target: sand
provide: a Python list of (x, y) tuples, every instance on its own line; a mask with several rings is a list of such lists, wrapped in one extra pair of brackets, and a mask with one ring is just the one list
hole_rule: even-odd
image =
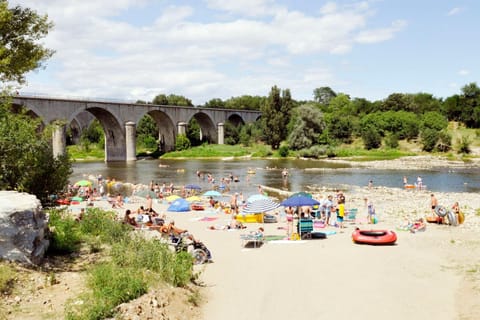
[[(480, 217), (475, 213), (480, 206), (480, 196), (469, 193), (435, 193), (441, 205), (449, 206), (457, 200), (466, 216), (465, 224), (455, 227), (446, 225), (428, 224), (426, 232), (413, 233), (397, 230), (398, 240), (395, 246), (374, 246), (353, 244), (351, 234), (356, 227), (364, 229), (394, 229), (404, 221), (429, 214), (430, 196), (429, 191), (416, 191), (377, 187), (373, 189), (354, 187), (346, 192), (346, 208), (357, 208), (360, 217), (364, 217), (366, 210), (363, 199), (367, 197), (374, 202), (380, 222), (375, 225), (367, 224), (360, 219), (359, 223), (347, 222), (345, 229), (330, 227), (322, 230), (332, 230), (337, 233), (323, 240), (290, 241), (286, 240), (268, 241), (259, 248), (243, 247), (240, 235), (256, 229), (260, 226), (265, 227), (265, 235), (286, 235), (285, 222), (266, 224), (247, 224), (247, 229), (230, 231), (208, 229), (209, 226), (226, 224), (231, 220), (230, 215), (209, 210), (180, 213), (167, 212), (164, 204), (155, 203), (154, 208), (161, 213), (166, 213), (169, 219), (174, 219), (178, 227), (187, 229), (206, 244), (213, 254), (214, 263), (194, 267), (201, 273), (200, 280), (205, 285), (202, 319), (214, 320), (233, 319), (375, 319), (480, 319), (480, 261), (480, 241), (477, 236), (480, 229)], [(128, 208), (135, 209), (145, 204), (142, 198), (137, 203), (127, 204)], [(218, 218), (212, 221), (199, 221), (206, 216)], [(149, 236), (157, 236), (156, 231), (142, 231)], [(118, 210), (120, 216), (124, 210)]]

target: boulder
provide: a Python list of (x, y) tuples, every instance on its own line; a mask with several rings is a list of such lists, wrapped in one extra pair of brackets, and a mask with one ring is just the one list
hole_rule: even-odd
[(40, 202), (34, 195), (12, 191), (0, 191), (0, 259), (15, 261), (28, 264), (40, 264), (49, 245), (49, 241), (45, 238), (48, 226), (47, 219)]

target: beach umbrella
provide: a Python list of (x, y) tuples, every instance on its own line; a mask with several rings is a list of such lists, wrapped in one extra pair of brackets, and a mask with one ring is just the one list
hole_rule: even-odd
[(204, 196), (209, 197), (218, 197), (223, 195), (219, 192), (214, 190), (210, 190), (206, 192), (202, 195)]
[(266, 199), (259, 199), (255, 201), (249, 203), (248, 202), (246, 206), (242, 211), (242, 212), (247, 214), (254, 213), (262, 213), (270, 211), (277, 209), (280, 205), (279, 203), (269, 198), (264, 198)]
[(256, 194), (249, 196), (247, 199), (247, 203), (253, 202), (259, 200), (265, 199), (269, 199), (268, 197), (262, 194)]
[(187, 184), (186, 186), (185, 184), (185, 189), (194, 190), (201, 190), (201, 187), (199, 185), (193, 184)]
[(172, 202), (182, 197), (178, 196), (179, 195), (171, 195), (167, 197), (166, 198), (167, 202)]
[(150, 195), (151, 198), (154, 199), (158, 198), (156, 193), (155, 192), (148, 189), (143, 189), (138, 191), (133, 195), (145, 198), (148, 196), (146, 195)]
[(79, 180), (81, 181), (77, 181), (74, 185), (78, 187), (82, 187), (91, 186), (92, 184), (92, 182), (88, 180)]
[(193, 196), (186, 198), (187, 201), (192, 202), (200, 202), (203, 200), (200, 197), (196, 196)]
[(312, 194), (311, 194), (307, 192), (301, 191), (303, 192), (298, 192), (291, 195), (290, 197), (299, 196), (303, 196), (307, 197), (312, 198)]
[(319, 205), (318, 201), (310, 197), (304, 196), (292, 196), (281, 202), (281, 206), (287, 207), (292, 206), (290, 207), (309, 206)]

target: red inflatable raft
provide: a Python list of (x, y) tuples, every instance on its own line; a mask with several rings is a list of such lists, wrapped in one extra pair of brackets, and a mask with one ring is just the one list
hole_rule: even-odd
[(397, 236), (394, 231), (384, 230), (360, 230), (358, 227), (352, 234), (352, 238), (355, 243), (367, 244), (378, 245), (392, 245), (397, 241)]
[(191, 207), (192, 210), (198, 211), (205, 210), (205, 207), (203, 205), (199, 204), (192, 204)]

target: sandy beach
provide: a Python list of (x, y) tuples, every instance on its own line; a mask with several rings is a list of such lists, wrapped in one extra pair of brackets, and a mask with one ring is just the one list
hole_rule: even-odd
[[(266, 236), (285, 236), (286, 222), (263, 224), (247, 224), (246, 230), (210, 230), (208, 226), (226, 224), (231, 220), (230, 215), (209, 210), (178, 213), (166, 211), (167, 204), (154, 203), (154, 209), (175, 221), (177, 226), (188, 229), (195, 237), (203, 241), (212, 252), (214, 263), (194, 267), (201, 273), (200, 280), (204, 287), (201, 319), (209, 320), (238, 319), (352, 319), (478, 319), (480, 315), (480, 263), (478, 259), (480, 252), (480, 216), (476, 213), (480, 206), (480, 196), (470, 193), (435, 193), (440, 205), (450, 206), (457, 200), (466, 217), (465, 223), (459, 226), (428, 224), (425, 232), (413, 233), (395, 229), (406, 220), (424, 216), (430, 212), (430, 192), (377, 187), (371, 189), (358, 187), (353, 187), (346, 192), (346, 209), (357, 208), (359, 217), (366, 216), (365, 196), (374, 202), (379, 221), (376, 225), (368, 224), (362, 219), (346, 223), (347, 228), (328, 227), (324, 229), (337, 232), (322, 240), (304, 240), (296, 241), (280, 240), (268, 241), (259, 248), (243, 247), (240, 235), (264, 226)], [(374, 246), (353, 244), (351, 234), (355, 227), (366, 229), (385, 229), (396, 230), (398, 240), (395, 246)], [(144, 204), (140, 198), (136, 203), (127, 204), (126, 208), (135, 209)], [(140, 231), (151, 236), (157, 236), (155, 231)], [(212, 221), (201, 221), (204, 216), (212, 217)], [(118, 208), (119, 216), (125, 211)], [(98, 206), (106, 205), (99, 201)]]

